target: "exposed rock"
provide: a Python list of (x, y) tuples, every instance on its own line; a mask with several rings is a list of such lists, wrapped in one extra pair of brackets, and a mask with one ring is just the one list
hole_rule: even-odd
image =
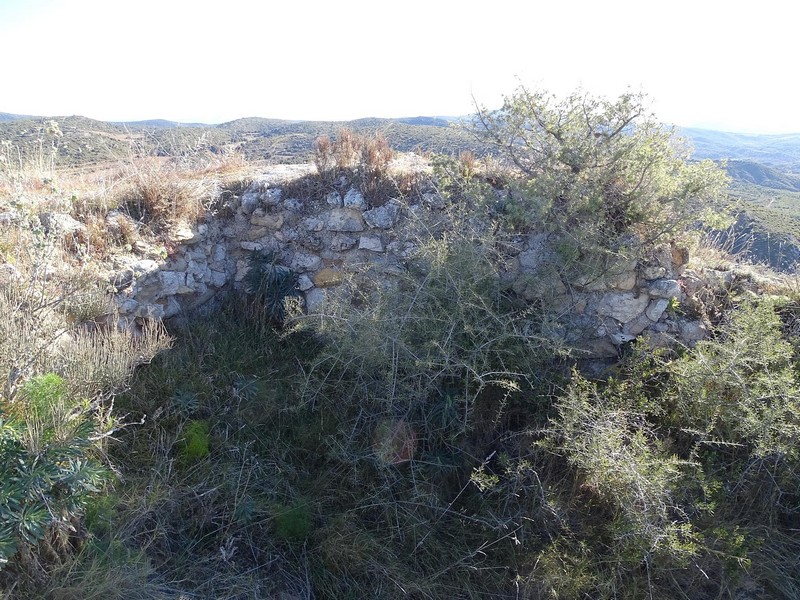
[(343, 199), (343, 207), (361, 210), (365, 210), (367, 207), (367, 203), (362, 194), (354, 188), (350, 188)]
[(280, 229), (283, 225), (284, 221), (284, 216), (281, 214), (266, 214), (260, 209), (253, 213), (249, 221), (253, 226), (266, 228), (272, 230)]
[(641, 314), (624, 324), (623, 333), (631, 338), (624, 341), (629, 341), (633, 339), (653, 324), (652, 320), (648, 318), (646, 314)]
[(631, 292), (623, 292), (619, 293), (607, 293), (602, 296), (596, 306), (596, 311), (598, 315), (611, 317), (622, 323), (626, 323), (632, 320), (644, 312), (650, 302), (650, 298), (645, 294), (637, 295)]
[(322, 264), (322, 259), (318, 256), (311, 254), (299, 252), (295, 252), (289, 262), (289, 268), (298, 272), (316, 271)]
[(326, 199), (326, 203), (330, 206), (336, 208), (341, 207), (343, 202), (340, 194), (334, 191), (327, 194)]
[(689, 321), (680, 323), (680, 337), (681, 341), (692, 347), (695, 343), (704, 339), (708, 336), (709, 332), (708, 327), (701, 321)]
[(335, 234), (332, 238), (330, 244), (330, 249), (335, 252), (340, 252), (352, 249), (358, 244), (358, 240), (342, 234)]
[(387, 204), (364, 212), (363, 217), (365, 221), (370, 227), (382, 229), (389, 229), (393, 227), (396, 221), (399, 211), (398, 207), (394, 204)]
[(658, 298), (663, 298), (667, 299), (674, 298), (680, 299), (682, 294), (681, 288), (678, 282), (673, 279), (661, 279), (650, 282), (648, 286), (648, 291), (649, 295)]
[(80, 232), (85, 232), (86, 228), (82, 223), (76, 220), (67, 214), (61, 213), (43, 213), (39, 215), (39, 219), (46, 233), (53, 235), (64, 236), (70, 236)]
[(359, 232), (364, 230), (364, 223), (362, 213), (358, 210), (350, 208), (332, 209), (327, 221), (327, 230), (334, 232)]
[(320, 288), (314, 288), (305, 293), (305, 299), (306, 309), (308, 313), (317, 313), (321, 312), (324, 306), (326, 298), (326, 295), (324, 290)]
[(375, 236), (370, 236), (362, 235), (359, 240), (359, 249), (363, 249), (375, 252), (383, 252), (384, 248), (383, 244), (380, 238)]
[(304, 292), (314, 287), (314, 284), (309, 276), (305, 274), (301, 274), (298, 278), (297, 282), (297, 286), (299, 290)]
[(669, 304), (669, 300), (663, 298), (659, 298), (651, 301), (647, 308), (645, 313), (648, 319), (653, 322), (657, 322), (665, 312)]
[(313, 277), (313, 285), (321, 288), (328, 287), (339, 284), (343, 279), (344, 277), (342, 272), (329, 268), (325, 268), (317, 272)]

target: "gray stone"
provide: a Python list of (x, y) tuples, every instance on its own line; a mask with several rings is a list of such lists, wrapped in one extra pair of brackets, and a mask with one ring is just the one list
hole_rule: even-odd
[(648, 286), (648, 292), (650, 296), (657, 298), (680, 298), (682, 291), (678, 281), (671, 279), (660, 279), (651, 282)]
[(133, 314), (137, 317), (153, 320), (161, 320), (164, 316), (164, 307), (158, 304), (142, 304), (137, 307)]
[(543, 253), (538, 249), (534, 250), (530, 250), (519, 253), (517, 259), (521, 270), (529, 272), (536, 270), (541, 264), (544, 257)]
[(646, 310), (646, 314), (647, 318), (654, 322), (657, 322), (665, 312), (669, 304), (669, 300), (663, 298), (659, 298), (651, 301)]
[(376, 252), (383, 252), (384, 248), (383, 244), (380, 238), (375, 236), (366, 236), (362, 235), (359, 240), (359, 249), (363, 249)]
[(303, 272), (314, 271), (320, 268), (322, 264), (322, 261), (319, 256), (311, 254), (296, 252), (294, 254), (289, 262), (289, 266), (293, 271)]
[(283, 205), (288, 211), (293, 212), (298, 212), (302, 210), (304, 204), (301, 200), (294, 198), (289, 198), (284, 201)]
[(350, 188), (343, 199), (343, 207), (364, 210), (367, 208), (367, 203), (362, 194), (354, 188)]
[(322, 231), (324, 227), (324, 223), (321, 219), (314, 217), (310, 217), (302, 220), (302, 226), (306, 231), (313, 232), (317, 232)]
[(707, 326), (701, 321), (690, 321), (680, 323), (680, 333), (679, 333), (681, 341), (691, 346), (707, 337), (709, 332)]
[(644, 314), (642, 314), (624, 324), (623, 333), (634, 338), (642, 333), (646, 329), (654, 323)]
[(186, 273), (175, 271), (162, 271), (159, 273), (160, 287), (161, 285), (160, 295), (165, 296), (177, 294), (179, 289), (186, 285)]
[(340, 252), (352, 249), (357, 245), (358, 241), (352, 237), (341, 234), (335, 234), (332, 238), (330, 244), (330, 249), (335, 252)]
[(297, 283), (298, 289), (304, 292), (314, 287), (314, 284), (310, 278), (305, 274), (301, 274), (298, 278)]
[(241, 249), (248, 251), (259, 251), (264, 249), (264, 245), (262, 243), (251, 241), (244, 241), (239, 244)]
[(130, 266), (136, 276), (139, 277), (155, 272), (159, 270), (159, 264), (155, 261), (151, 259), (141, 259), (133, 262)]
[(360, 211), (350, 208), (341, 208), (332, 210), (327, 220), (327, 230), (335, 232), (359, 232), (364, 230), (364, 224), (362, 214)]
[(363, 218), (370, 227), (382, 229), (388, 229), (394, 226), (399, 212), (398, 207), (392, 203), (363, 212)]
[(645, 311), (651, 299), (645, 294), (636, 295), (631, 292), (622, 292), (620, 293), (607, 293), (602, 296), (598, 302), (596, 307), (596, 311), (598, 315), (611, 317), (622, 323), (626, 323), (634, 319)]
[(47, 212), (39, 215), (39, 220), (47, 233), (72, 234), (78, 231), (85, 231), (85, 226), (80, 222), (76, 220), (69, 215), (64, 213), (57, 213)]
[(163, 309), (164, 311), (163, 318), (169, 318), (174, 316), (180, 313), (182, 309), (181, 305), (174, 297), (170, 296), (167, 299)]
[(326, 203), (330, 206), (337, 208), (342, 206), (342, 198), (339, 193), (334, 191), (327, 194), (326, 199)]
[(257, 227), (261, 227), (272, 230), (280, 229), (283, 225), (284, 221), (284, 216), (281, 214), (265, 214), (259, 215), (254, 213), (250, 218), (250, 224)]
[(219, 288), (223, 287), (227, 281), (227, 276), (225, 272), (213, 270), (210, 273), (210, 280), (207, 282), (214, 287)]
[(305, 300), (306, 308), (308, 313), (320, 313), (324, 307), (326, 296), (325, 290), (318, 288), (313, 288), (305, 293)]

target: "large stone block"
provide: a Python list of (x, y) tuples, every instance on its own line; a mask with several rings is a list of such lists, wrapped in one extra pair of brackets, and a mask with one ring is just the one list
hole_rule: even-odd
[(335, 232), (360, 232), (364, 230), (364, 221), (361, 211), (351, 208), (341, 208), (339, 209), (333, 209), (330, 213), (327, 220), (327, 230)]
[(641, 294), (637, 295), (631, 292), (623, 292), (619, 293), (607, 293), (602, 296), (598, 302), (595, 310), (598, 315), (611, 317), (622, 323), (626, 323), (633, 320), (644, 312), (649, 304), (650, 300), (649, 296), (645, 294)]

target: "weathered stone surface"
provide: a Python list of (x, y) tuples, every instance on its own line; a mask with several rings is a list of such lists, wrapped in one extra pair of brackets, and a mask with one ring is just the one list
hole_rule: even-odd
[(340, 252), (352, 249), (358, 244), (358, 240), (342, 234), (336, 234), (331, 238), (330, 249), (335, 252)]
[(680, 299), (682, 291), (678, 281), (671, 279), (661, 279), (650, 282), (648, 286), (648, 292), (650, 296), (657, 298), (664, 298), (668, 299), (672, 298), (676, 298)]
[(354, 188), (350, 188), (343, 199), (343, 207), (364, 210), (367, 208), (367, 203), (362, 194)]
[(174, 295), (178, 293), (179, 288), (186, 285), (186, 272), (170, 271), (159, 271), (159, 277), (161, 289), (161, 295), (164, 296)]
[(620, 293), (607, 293), (602, 296), (598, 302), (596, 307), (596, 311), (598, 315), (611, 317), (622, 323), (626, 323), (632, 320), (644, 312), (649, 303), (650, 299), (646, 294), (637, 295), (631, 292), (622, 292)]
[(250, 218), (250, 224), (256, 227), (262, 227), (271, 230), (276, 230), (281, 228), (284, 223), (284, 216), (281, 214), (260, 214), (254, 213)]
[(210, 273), (210, 277), (208, 283), (212, 286), (216, 288), (221, 288), (226, 284), (227, 280), (227, 274), (224, 272), (213, 270)]
[(709, 332), (707, 326), (701, 321), (690, 321), (680, 323), (680, 337), (681, 341), (691, 346), (707, 337)]
[(325, 225), (322, 219), (314, 217), (310, 217), (302, 220), (302, 226), (306, 231), (313, 232), (319, 232), (323, 230)]
[(269, 235), (270, 231), (267, 227), (253, 227), (247, 231), (243, 237), (248, 241), (255, 241)]
[(293, 254), (288, 266), (294, 271), (301, 272), (315, 271), (322, 265), (322, 259), (318, 256), (311, 254), (301, 252), (297, 252)]
[(341, 195), (337, 192), (334, 191), (327, 194), (326, 199), (326, 203), (330, 206), (336, 208), (341, 207), (343, 202)]
[(397, 219), (399, 210), (397, 206), (393, 204), (388, 204), (364, 212), (363, 217), (365, 221), (370, 227), (382, 229), (389, 229), (393, 227)]
[[(641, 334), (646, 329), (652, 325), (653, 321), (646, 316), (646, 314), (641, 314), (624, 324), (623, 333), (627, 335), (632, 339)], [(630, 341), (629, 339), (624, 341)]]
[(305, 298), (306, 310), (310, 313), (320, 313), (324, 307), (326, 296), (325, 291), (320, 288), (314, 288), (305, 293)]
[(669, 300), (663, 298), (659, 298), (651, 301), (646, 310), (646, 316), (650, 321), (657, 322), (665, 312), (669, 304)]
[(380, 238), (376, 236), (370, 236), (362, 235), (359, 240), (359, 249), (369, 250), (375, 252), (383, 252), (384, 246)]
[(39, 215), (39, 219), (46, 233), (59, 234), (72, 234), (81, 231), (85, 231), (85, 226), (80, 222), (76, 220), (68, 214), (52, 212), (46, 212)]
[(520, 252), (517, 257), (520, 270), (524, 272), (530, 272), (534, 271), (540, 267), (543, 261), (544, 256), (540, 250), (527, 250), (529, 251)]
[(328, 287), (339, 284), (343, 280), (344, 276), (342, 272), (329, 268), (325, 268), (317, 272), (313, 277), (313, 284), (316, 286), (321, 288)]
[(262, 243), (251, 241), (242, 241), (239, 245), (241, 249), (248, 251), (260, 251), (264, 249), (264, 245)]
[(299, 290), (304, 292), (314, 287), (314, 284), (309, 276), (305, 274), (301, 274), (298, 278), (297, 282), (297, 286)]
[(358, 210), (350, 208), (342, 208), (340, 209), (333, 209), (327, 219), (327, 230), (334, 232), (360, 232), (364, 230), (364, 223), (362, 213)]

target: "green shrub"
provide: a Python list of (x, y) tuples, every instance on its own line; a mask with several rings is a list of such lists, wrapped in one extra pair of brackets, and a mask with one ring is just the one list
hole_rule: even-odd
[(90, 404), (67, 396), (65, 382), (54, 373), (32, 378), (22, 388), (17, 400), (6, 408), (0, 423), (0, 541), (0, 564), (5, 565), (19, 550), (24, 558), (52, 532), (57, 544), (62, 543), (79, 519), (89, 499), (100, 490), (108, 478), (108, 472), (92, 455), (92, 449), (96, 447), (96, 437), (102, 426)]
[(308, 505), (303, 503), (296, 503), (291, 505), (280, 505), (274, 508), (274, 521), (276, 534), (283, 540), (289, 542), (297, 542), (302, 541), (308, 537), (312, 530), (313, 526), (312, 516)]
[(202, 420), (200, 421), (190, 421), (183, 431), (183, 444), (181, 448), (181, 455), (186, 461), (190, 463), (198, 461), (208, 457), (210, 453), (209, 442), (209, 433), (210, 429), (207, 421)]

